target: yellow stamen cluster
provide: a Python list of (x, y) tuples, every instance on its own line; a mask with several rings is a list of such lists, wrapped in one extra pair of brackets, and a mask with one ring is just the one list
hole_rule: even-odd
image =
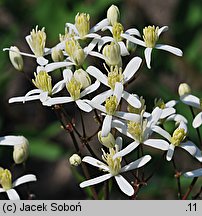
[(82, 65), (83, 63), (85, 58), (85, 54), (78, 41), (73, 37), (71, 38), (70, 38), (66, 41), (65, 46), (65, 50), (69, 56), (75, 63), (77, 65)]
[(116, 96), (110, 96), (107, 100), (106, 98), (105, 105), (106, 111), (108, 115), (112, 115), (116, 112), (117, 104), (117, 100)]
[(124, 30), (124, 29), (122, 24), (117, 22), (117, 23), (114, 24), (112, 28), (112, 31), (113, 37), (117, 42), (122, 41), (121, 33), (122, 34)]
[(143, 38), (145, 42), (146, 46), (146, 47), (153, 48), (154, 48), (156, 43), (158, 39), (158, 33), (159, 27), (154, 28), (156, 27), (154, 26), (147, 26), (149, 27), (145, 27), (143, 30)]
[(78, 31), (80, 37), (82, 38), (89, 33), (90, 27), (90, 15), (85, 13), (81, 13), (81, 14), (78, 13), (75, 18), (75, 25)]
[(46, 37), (45, 28), (43, 28), (40, 30), (38, 30), (38, 26), (36, 26), (36, 29), (33, 29), (30, 34), (31, 35), (31, 39), (29, 41), (34, 53), (37, 56), (35, 57), (39, 57), (43, 56), (44, 52), (45, 45), (46, 41)]
[(162, 109), (165, 109), (166, 105), (165, 107), (165, 101), (164, 103), (163, 99), (159, 98), (161, 99), (155, 99), (154, 103), (156, 108), (157, 107), (158, 107)]
[(65, 34), (64, 35), (60, 34), (59, 33), (59, 38), (60, 42), (65, 41), (75, 36), (75, 33), (74, 32), (70, 33), (69, 33), (67, 28), (65, 28)]
[(111, 66), (110, 68), (110, 72), (108, 74), (108, 85), (114, 90), (116, 82), (122, 82), (124, 77), (122, 73), (122, 69), (120, 66), (120, 68), (116, 65), (115, 67)]
[(67, 83), (66, 87), (71, 97), (75, 100), (79, 99), (80, 97), (80, 93), (82, 86), (80, 82), (78, 82), (74, 77)]
[(142, 127), (140, 123), (139, 122), (129, 121), (127, 125), (128, 127), (128, 132), (133, 136), (134, 140), (136, 140), (141, 141), (142, 139)]
[(7, 169), (0, 168), (0, 184), (4, 190), (8, 190), (12, 188), (12, 177), (11, 172)]
[(118, 152), (113, 148), (109, 148), (109, 153), (105, 153), (104, 150), (102, 150), (103, 152), (102, 158), (104, 162), (106, 162), (108, 166), (110, 171), (109, 171), (112, 175), (116, 176), (114, 175), (118, 175), (121, 169), (121, 165), (122, 157), (118, 157), (115, 159), (113, 159), (113, 156)]
[(48, 93), (50, 96), (52, 92), (52, 82), (51, 75), (50, 77), (46, 71), (41, 71), (38, 73), (34, 73), (35, 79), (36, 80), (32, 79), (33, 84), (39, 89), (40, 89), (45, 92), (49, 92)]
[(171, 143), (175, 146), (179, 146), (182, 141), (186, 138), (186, 133), (184, 129), (182, 128), (178, 128), (173, 132), (173, 136), (171, 138)]

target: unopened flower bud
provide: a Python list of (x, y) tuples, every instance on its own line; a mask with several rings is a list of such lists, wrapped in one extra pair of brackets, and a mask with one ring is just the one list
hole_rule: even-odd
[(90, 15), (88, 14), (82, 13), (80, 14), (78, 13), (75, 18), (75, 25), (78, 31), (80, 37), (82, 38), (89, 33), (90, 27)]
[(11, 172), (7, 169), (5, 169), (1, 168), (0, 171), (0, 184), (4, 190), (8, 190), (12, 188), (12, 177)]
[(108, 65), (111, 66), (116, 66), (116, 65), (120, 67), (122, 66), (122, 62), (121, 55), (120, 47), (118, 43), (111, 42), (111, 44), (107, 44), (103, 49), (103, 55), (105, 56), (105, 60)]
[(74, 77), (77, 81), (81, 83), (82, 87), (82, 89), (84, 89), (90, 85), (91, 85), (91, 81), (90, 77), (87, 72), (82, 69), (79, 69), (74, 72)]
[(18, 48), (16, 46), (12, 46), (10, 47), (9, 56), (10, 60), (15, 69), (19, 71), (22, 71), (23, 69), (24, 64), (23, 63), (23, 59), (20, 53), (18, 52), (20, 52)]
[(22, 138), (22, 143), (14, 146), (13, 157), (14, 161), (16, 164), (20, 164), (24, 162), (25, 162), (28, 157), (29, 153), (29, 143), (27, 139), (23, 137)]
[(81, 157), (77, 154), (73, 154), (69, 159), (70, 164), (73, 166), (77, 166), (81, 164)]
[(191, 93), (191, 89), (189, 85), (186, 83), (182, 83), (179, 85), (178, 92), (180, 96), (183, 96), (187, 94), (190, 94)]
[(109, 22), (112, 26), (117, 22), (118, 22), (120, 17), (120, 13), (118, 7), (114, 5), (111, 5), (107, 11), (107, 18)]
[(115, 145), (115, 139), (114, 137), (110, 132), (106, 137), (102, 137), (101, 132), (102, 131), (98, 132), (98, 138), (99, 142), (108, 148), (113, 148)]
[(62, 50), (55, 47), (52, 49), (51, 56), (52, 60), (55, 62), (59, 62), (64, 60), (64, 56)]

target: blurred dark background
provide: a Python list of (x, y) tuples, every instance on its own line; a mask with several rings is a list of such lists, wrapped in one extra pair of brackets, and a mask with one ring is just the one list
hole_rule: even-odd
[[(180, 0), (169, 0), (165, 1), (157, 0), (119, 0), (115, 1), (99, 0), (72, 1), (68, 0), (20, 0), (16, 1), (10, 0), (0, 0), (0, 136), (12, 134), (23, 135), (29, 139), (30, 145), (30, 156), (25, 166), (12, 166), (12, 149), (4, 147), (0, 148), (0, 166), (7, 168), (11, 167), (16, 175), (23, 172), (36, 174), (38, 178), (38, 182), (30, 185), (30, 189), (35, 195), (35, 199), (86, 199), (86, 194), (77, 186), (81, 180), (80, 175), (76, 172), (80, 169), (70, 168), (68, 161), (69, 156), (74, 153), (74, 148), (68, 136), (61, 128), (53, 111), (46, 107), (41, 106), (41, 102), (31, 102), (24, 104), (8, 104), (8, 99), (14, 96), (19, 96), (23, 95), (32, 88), (31, 84), (27, 81), (23, 74), (15, 70), (10, 63), (7, 52), (2, 51), (3, 48), (15, 45), (25, 52), (30, 52), (29, 48), (24, 39), (37, 24), (40, 28), (45, 27), (47, 35), (47, 47), (53, 47), (58, 41), (58, 37), (59, 33), (64, 33), (64, 28), (65, 22), (74, 22), (74, 18), (77, 12), (85, 12), (91, 15), (91, 27), (106, 16), (106, 11), (111, 4), (115, 4), (119, 7), (121, 15), (121, 21), (126, 29), (135, 27), (141, 32), (144, 27), (148, 25), (169, 26), (169, 31), (161, 35), (160, 42), (178, 47), (183, 50), (184, 56), (180, 58), (166, 52), (158, 50), (154, 50), (152, 54), (152, 69), (150, 70), (145, 67), (141, 69), (141, 73), (134, 85), (130, 86), (129, 91), (145, 97), (149, 110), (154, 104), (153, 102), (155, 97), (162, 98), (166, 101), (178, 98), (177, 91), (179, 83), (186, 82), (192, 87), (193, 91), (196, 95), (200, 96), (202, 92), (202, 62), (201, 58), (202, 54), (202, 5), (201, 0), (186, 1)], [(177, 199), (176, 184), (173, 171), (169, 171), (172, 166), (165, 162), (165, 167), (154, 179), (139, 195), (139, 199)], [(24, 57), (25, 69), (26, 73), (31, 76), (35, 70), (36, 65), (33, 59)], [(188, 109), (180, 105), (178, 107), (179, 112), (185, 115), (190, 119), (190, 115)], [(22, 198), (27, 199), (26, 194), (22, 192), (27, 190), (25, 186), (20, 186), (19, 191)], [(112, 199), (124, 199), (125, 197), (119, 192), (112, 194)], [(143, 57), (143, 47), (138, 47), (136, 54)], [(76, 118), (77, 114), (73, 110), (69, 110), (69, 114)], [(197, 141), (194, 131), (191, 131), (194, 141)], [(183, 180), (185, 185), (189, 184), (191, 180)], [(85, 115), (86, 121), (88, 121), (88, 115)]]

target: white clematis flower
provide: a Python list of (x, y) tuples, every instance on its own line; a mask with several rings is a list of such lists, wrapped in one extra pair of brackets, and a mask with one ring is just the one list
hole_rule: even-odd
[(77, 81), (72, 72), (70, 69), (67, 69), (63, 70), (63, 80), (57, 83), (57, 88), (62, 89), (66, 86), (67, 89), (70, 95), (69, 97), (60, 97), (48, 98), (45, 103), (47, 106), (51, 106), (57, 104), (62, 104), (71, 102), (75, 101), (78, 107), (82, 110), (86, 112), (90, 112), (92, 109), (92, 107), (86, 102), (89, 100), (82, 100), (81, 98), (93, 92), (99, 87), (100, 83), (101, 82), (97, 81), (93, 84), (87, 87), (82, 91), (81, 92), (82, 86), (82, 84), (78, 81)]
[[(90, 156), (88, 156), (84, 157), (82, 161), (90, 164), (96, 167), (97, 167), (105, 172), (109, 173), (104, 175), (82, 182), (80, 185), (81, 189), (82, 188), (100, 183), (114, 177), (118, 185), (122, 192), (131, 197), (134, 193), (134, 189), (133, 188), (126, 180), (121, 174), (121, 173), (135, 169), (137, 169), (143, 166), (151, 160), (151, 156), (149, 155), (144, 156), (137, 160), (128, 164), (127, 166), (121, 167), (121, 162), (122, 158), (118, 156), (115, 160), (113, 157), (121, 148), (122, 142), (122, 140), (119, 136), (116, 140), (116, 144), (115, 148), (111, 148), (109, 149), (109, 153), (105, 153), (103, 149), (103, 154), (102, 158), (105, 163), (94, 158)], [(120, 145), (117, 144), (120, 142)]]
[(143, 118), (144, 115), (142, 111), (139, 120), (135, 120), (135, 119), (131, 120), (127, 123), (119, 120), (113, 120), (112, 125), (112, 127), (116, 128), (118, 131), (129, 137), (133, 139), (134, 141), (117, 153), (115, 154), (114, 158), (118, 157), (122, 157), (129, 153), (139, 146), (141, 144), (142, 144), (155, 148), (162, 150), (168, 150), (169, 144), (165, 141), (161, 139), (151, 139), (149, 138), (153, 132), (153, 129), (157, 123), (160, 118), (162, 111), (160, 108), (156, 107), (148, 118)]
[(147, 26), (149, 27), (145, 27), (143, 31), (143, 37), (144, 41), (134, 37), (127, 34), (122, 34), (122, 37), (136, 44), (147, 48), (145, 49), (144, 53), (145, 57), (147, 66), (150, 70), (151, 66), (150, 67), (151, 58), (151, 53), (153, 48), (164, 50), (172, 53), (178, 56), (182, 56), (183, 54), (183, 52), (179, 49), (175, 47), (168, 45), (160, 44), (156, 44), (156, 41), (157, 43), (159, 37), (163, 32), (168, 30), (168, 26), (164, 26), (160, 28), (158, 27), (155, 28), (155, 26)]
[(1, 168), (0, 169), (0, 185), (1, 185), (0, 189), (0, 193), (5, 192), (7, 193), (9, 199), (12, 200), (20, 200), (20, 198), (17, 192), (14, 188), (22, 184), (24, 184), (30, 182), (35, 181), (37, 180), (35, 175), (29, 174), (23, 176), (19, 178), (12, 183), (12, 176), (9, 170)]
[(112, 119), (113, 116), (128, 120), (132, 120), (133, 119), (138, 121), (140, 117), (141, 116), (133, 113), (128, 113), (120, 111), (117, 111), (117, 108), (120, 102), (123, 91), (123, 86), (121, 83), (117, 82), (116, 81), (114, 92), (113, 90), (113, 95), (106, 99), (105, 104), (106, 105), (100, 105), (104, 102), (92, 99), (89, 103), (92, 107), (97, 109), (106, 114), (105, 118), (104, 119), (102, 127), (101, 134), (102, 137), (106, 137), (109, 133), (111, 129)]
[[(96, 102), (96, 101), (101, 104), (102, 103), (109, 97), (113, 94), (115, 86), (115, 85), (118, 81), (122, 86), (128, 82), (135, 74), (141, 65), (142, 59), (138, 57), (134, 57), (134, 58), (130, 60), (122, 74), (122, 68), (118, 68), (117, 66), (113, 67), (111, 67), (111, 71), (108, 72), (108, 77), (104, 74), (97, 68), (93, 66), (89, 66), (86, 71), (92, 76), (94, 77), (106, 86), (110, 88), (112, 88), (111, 89), (96, 96), (93, 100)], [(135, 96), (123, 90), (122, 94), (122, 98), (123, 98), (132, 106), (138, 108), (141, 106), (139, 99)]]
[(186, 138), (187, 130), (187, 125), (182, 121), (181, 121), (177, 129), (173, 132), (172, 137), (169, 133), (158, 126), (154, 126), (153, 130), (158, 133), (162, 136), (166, 138), (169, 142), (169, 147), (167, 153), (166, 158), (169, 162), (172, 159), (174, 152), (175, 147), (179, 147), (184, 149), (185, 150), (194, 157), (201, 162), (202, 162), (202, 155), (200, 149), (192, 142), (188, 140), (189, 141), (184, 142), (182, 141)]

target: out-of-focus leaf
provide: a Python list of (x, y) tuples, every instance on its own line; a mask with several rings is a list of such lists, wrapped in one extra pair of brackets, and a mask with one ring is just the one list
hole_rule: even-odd
[(187, 21), (186, 21), (189, 26), (193, 28), (201, 24), (202, 24), (202, 15), (201, 10), (202, 12), (202, 5), (200, 4), (201, 5), (197, 4), (190, 4), (189, 13), (188, 11), (187, 17)]
[(55, 136), (62, 130), (60, 126), (60, 123), (59, 122), (55, 122), (51, 124), (46, 128), (42, 131), (41, 130), (40, 136), (47, 137), (51, 137)]

